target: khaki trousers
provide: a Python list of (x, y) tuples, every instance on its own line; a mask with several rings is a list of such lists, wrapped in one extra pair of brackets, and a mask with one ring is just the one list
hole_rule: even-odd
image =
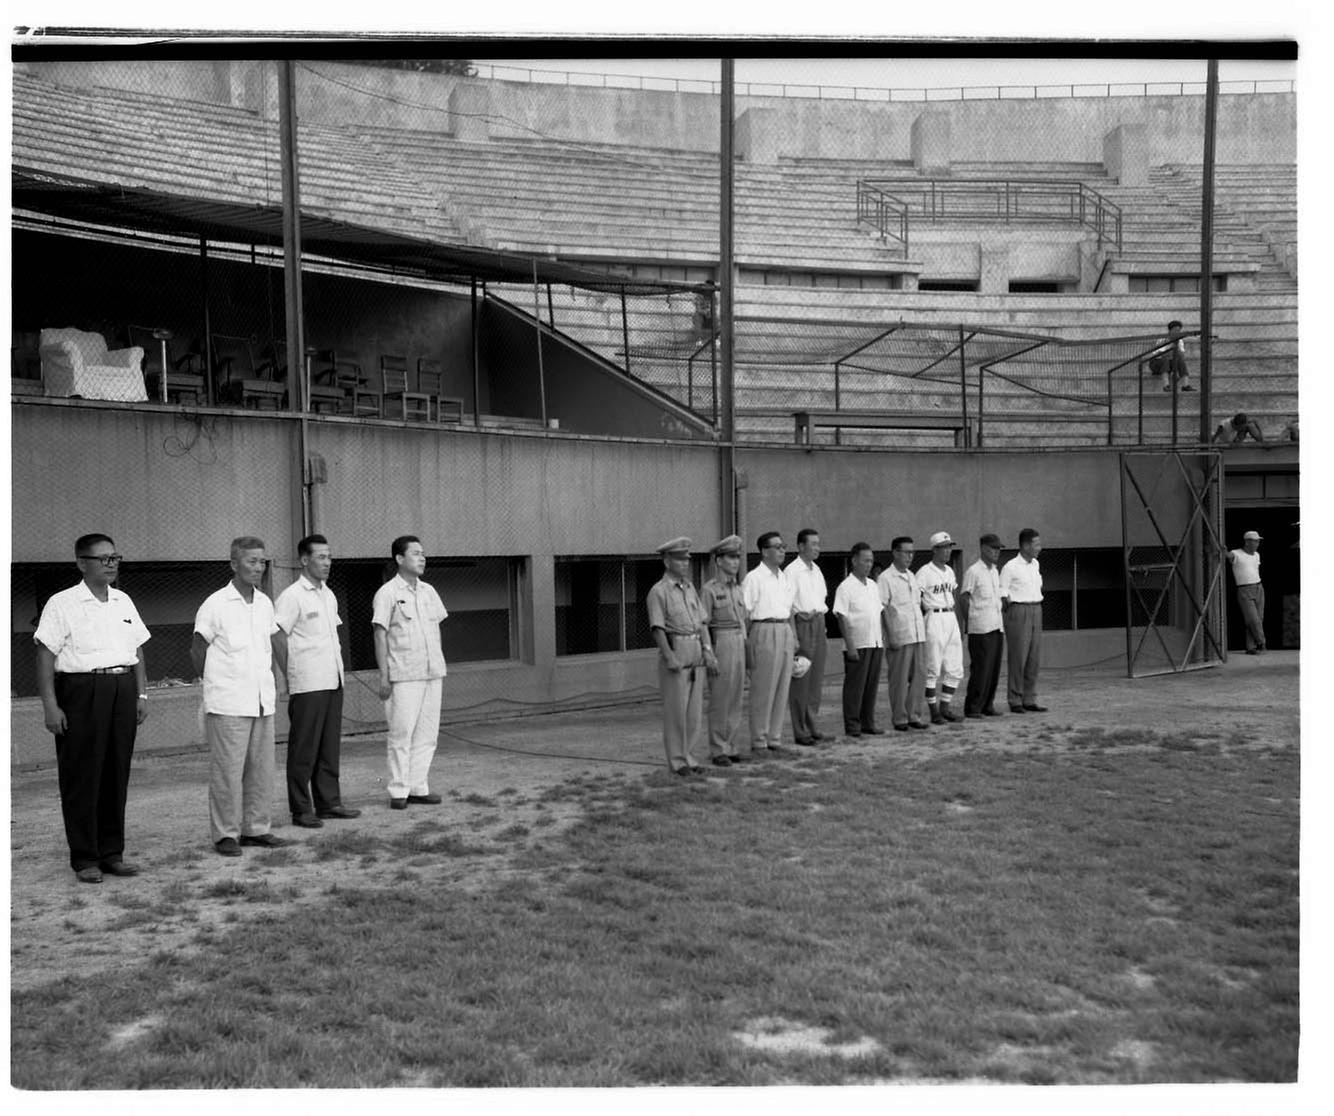
[(209, 792), (209, 810), (211, 834), (214, 844), (223, 839), (266, 834), (271, 831), (271, 810), (275, 768), (274, 715), (249, 717), (207, 713), (205, 719), (206, 735), (210, 751)]
[(747, 639), (751, 658), (749, 708), (749, 722), (752, 752), (780, 745), (783, 719), (788, 699), (796, 640), (791, 623), (754, 622), (750, 626)]
[(708, 714), (709, 748), (711, 757), (736, 755), (738, 738), (741, 723), (745, 672), (745, 638), (741, 630), (737, 629), (715, 629), (711, 635), (719, 669), (718, 674), (709, 679), (709, 709)]

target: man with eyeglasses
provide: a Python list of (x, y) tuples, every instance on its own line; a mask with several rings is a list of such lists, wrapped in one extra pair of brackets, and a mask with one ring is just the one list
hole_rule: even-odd
[(888, 687), (893, 727), (897, 731), (926, 730), (927, 703), (925, 697), (925, 623), (921, 605), (921, 590), (911, 569), (915, 554), (914, 540), (908, 536), (899, 536), (892, 540), (892, 563), (879, 577), (878, 585), (884, 610), (883, 617)]
[(43, 705), (45, 726), (55, 737), (61, 805), (72, 868), (81, 883), (100, 883), (105, 874), (126, 877), (138, 875), (138, 868), (124, 861), (124, 817), (130, 768), (137, 727), (147, 716), (146, 677), (142, 645), (151, 637), (128, 595), (113, 587), (122, 559), (109, 535), (97, 533), (81, 536), (75, 543), (76, 562), (83, 577), (79, 584), (57, 593), (45, 603), (35, 634), (38, 690)]
[(782, 565), (787, 549), (779, 532), (767, 532), (758, 537), (757, 546), (761, 555), (761, 564), (747, 574), (742, 585), (742, 596), (747, 615), (747, 646), (750, 675), (749, 719), (752, 755), (782, 754), (781, 739), (783, 716), (787, 705), (796, 646), (796, 636), (792, 620), (795, 598), (794, 586), (783, 576)]

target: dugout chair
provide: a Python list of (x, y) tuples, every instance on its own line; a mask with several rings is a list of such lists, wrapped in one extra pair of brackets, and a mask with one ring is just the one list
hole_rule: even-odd
[(405, 420), (430, 421), (432, 413), (432, 398), (420, 389), (420, 371), (418, 375), (419, 390), (410, 390), (406, 357), (381, 354), (380, 359), (382, 394), (386, 417), (394, 417), (389, 414), (390, 403), (397, 403), (398, 416)]
[(443, 373), (440, 361), (427, 358), (419, 358), (417, 367), (418, 381), (418, 390), (427, 396), (434, 408), (435, 422), (462, 422), (463, 412), (463, 399), (442, 395)]
[(252, 409), (279, 410), (286, 404), (286, 385), (273, 378), (273, 364), (261, 365), (254, 360), (254, 341), (252, 337), (214, 333), (211, 337), (215, 374), (219, 401)]
[[(172, 331), (165, 328), (127, 324), (126, 334), (130, 343), (142, 345), (145, 353), (143, 364), (145, 379), (150, 400), (183, 403), (200, 404), (206, 397), (203, 361), (191, 352), (173, 359), (171, 347)], [(164, 367), (166, 371), (164, 388), (163, 375)]]
[(380, 392), (370, 388), (359, 364), (351, 360), (339, 358), (334, 349), (315, 349), (312, 358), (312, 383), (321, 383), (336, 387), (343, 396), (339, 411), (356, 416), (381, 417), (383, 413), (383, 400)]

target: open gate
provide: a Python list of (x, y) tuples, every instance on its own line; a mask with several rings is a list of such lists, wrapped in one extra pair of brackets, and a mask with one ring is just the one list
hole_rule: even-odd
[(1125, 452), (1120, 455), (1123, 562), (1126, 599), (1126, 655), (1128, 676), (1133, 678), (1212, 667), (1226, 661), (1225, 614), (1225, 558), (1222, 538), (1222, 455), (1214, 450)]

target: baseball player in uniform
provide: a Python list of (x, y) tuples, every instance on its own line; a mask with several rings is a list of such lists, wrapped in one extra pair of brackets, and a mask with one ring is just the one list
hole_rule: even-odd
[(964, 719), (951, 710), (951, 698), (963, 677), (962, 640), (956, 609), (957, 578), (948, 563), (954, 543), (948, 532), (941, 531), (931, 535), (932, 561), (917, 572), (916, 578), (920, 591), (926, 631), (926, 664), (925, 691), (932, 722), (936, 724)]
[(715, 576), (704, 583), (701, 594), (717, 664), (716, 671), (710, 671), (708, 725), (711, 763), (724, 768), (742, 760), (737, 748), (737, 739), (741, 722), (745, 668), (746, 614), (738, 576), (742, 560), (743, 541), (735, 534), (722, 539), (712, 548), (715, 564)]
[(646, 604), (651, 631), (659, 652), (658, 672), (663, 705), (663, 733), (667, 763), (676, 775), (685, 776), (702, 773), (694, 758), (704, 741), (703, 700), (706, 671), (718, 668), (708, 635), (707, 613), (690, 578), (691, 538), (679, 537), (657, 548), (664, 561), (665, 575), (649, 589)]

